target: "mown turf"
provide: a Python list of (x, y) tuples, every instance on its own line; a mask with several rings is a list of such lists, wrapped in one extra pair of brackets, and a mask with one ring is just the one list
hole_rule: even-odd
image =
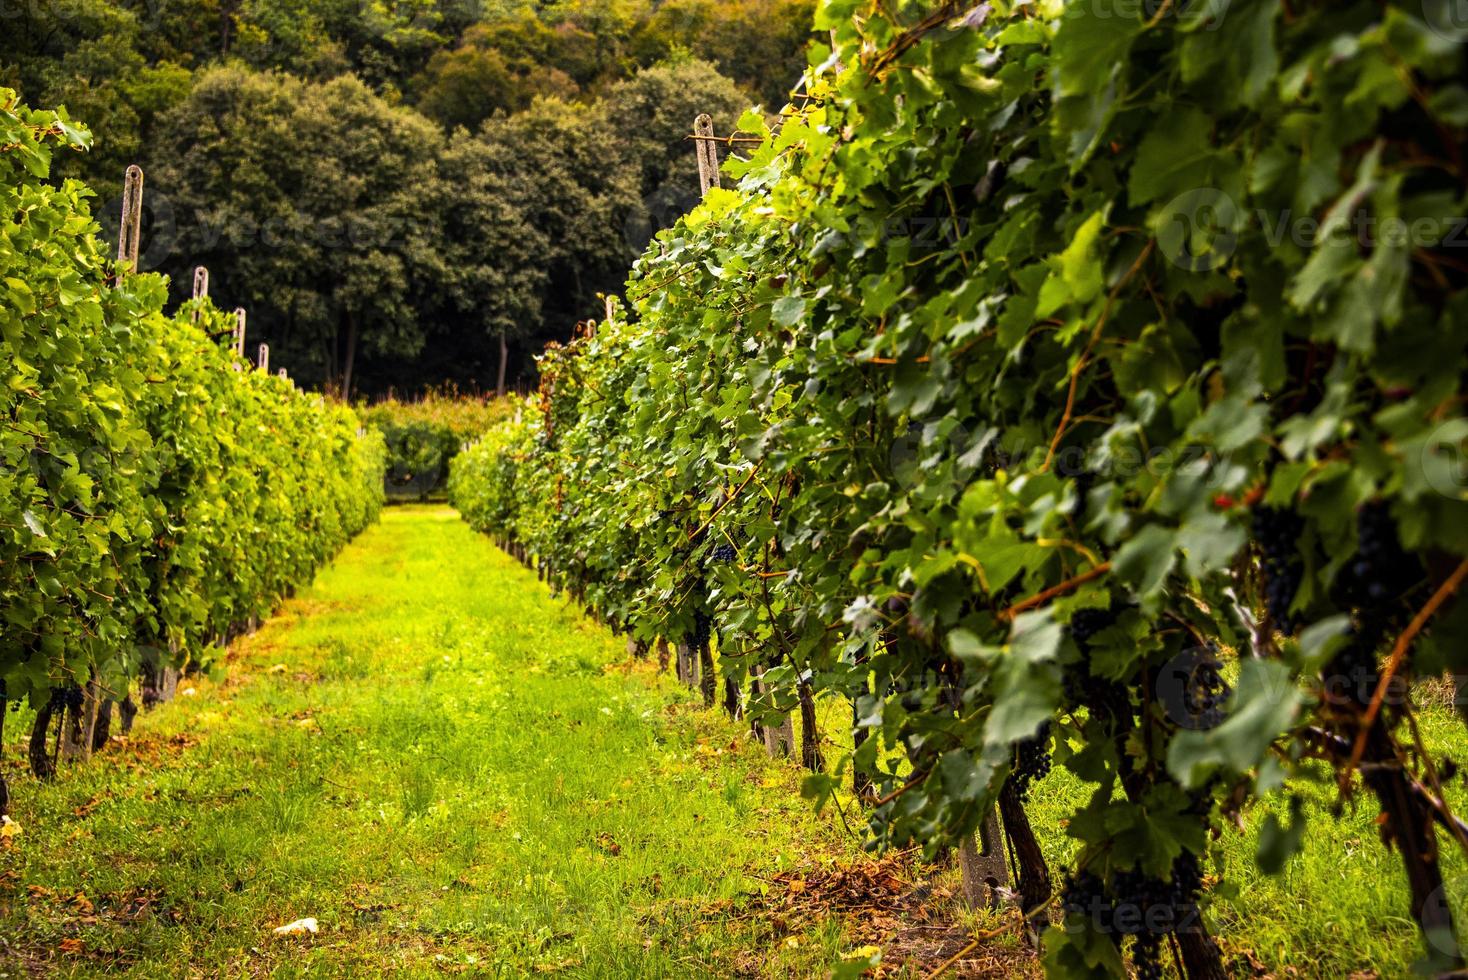
[[(619, 643), (548, 595), (531, 576), (442, 508), (394, 508), (277, 618), (232, 649), (222, 683), (190, 678), (175, 701), (141, 718), (131, 737), (45, 787), (20, 774), (18, 730), (11, 724), (5, 754), (20, 832), (0, 854), (0, 970), (78, 975), (435, 975), (516, 976), (554, 970), (577, 976), (724, 976), (757, 967), (772, 975), (819, 974), (842, 953), (841, 929), (826, 921), (783, 923), (774, 943), (767, 924), (723, 901), (760, 888), (762, 877), (818, 854), (849, 854), (854, 846), (798, 797), (796, 770), (771, 763), (669, 680), (628, 672)], [(271, 929), (309, 915), (322, 926), (315, 938), (276, 938)]]

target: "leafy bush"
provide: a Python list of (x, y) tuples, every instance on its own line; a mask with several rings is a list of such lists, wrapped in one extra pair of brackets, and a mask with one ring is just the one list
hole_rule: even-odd
[(376, 403), (362, 412), (365, 423), (383, 433), (388, 453), (387, 486), (390, 491), (406, 492), (423, 499), (444, 486), (450, 462), (465, 444), (474, 440), (505, 415), (506, 402), (461, 396), (452, 391), (431, 393), (418, 400), (404, 401), (393, 398)]
[[(1468, 670), (1468, 604), (1448, 602), (1468, 571), (1468, 495), (1462, 475), (1468, 304), (1463, 261), (1451, 252), (1464, 215), (1465, 47), (1440, 6), (1389, 2), (1184, 4), (944, 5), (827, 0), (817, 17), (836, 47), (814, 53), (808, 100), (770, 133), (756, 114), (741, 124), (763, 140), (726, 169), (740, 179), (658, 238), (628, 284), (634, 313), (542, 359), (542, 398), (462, 460), (453, 491), (473, 522), (538, 554), (604, 614), (642, 635), (696, 636), (715, 620), (729, 677), (762, 665), (769, 707), (787, 708), (802, 683), (851, 698), (859, 728), (851, 765), (875, 786), (867, 815), (877, 843), (942, 846), (969, 834), (998, 800), (1011, 836), (1026, 832), (1021, 804), (1036, 756), (1053, 755), (1095, 791), (1066, 825), (1080, 850), (1065, 884), (1066, 927), (1047, 939), (1047, 970), (1060, 976), (1155, 974), (1165, 937), (1176, 935), (1189, 976), (1219, 976), (1218, 952), (1197, 918), (1210, 834), (1263, 794), (1293, 795), (1307, 756), (1331, 759), (1350, 793), (1354, 768), (1382, 808), (1383, 837), (1400, 852), (1433, 965), (1461, 963), (1437, 860), (1435, 823), (1456, 829), (1403, 697), (1383, 697), (1395, 679)], [(1277, 871), (1301, 837), (1301, 823), (1267, 826), (1259, 865)], [(1027, 908), (1048, 898), (1048, 882), (1021, 876)], [(835, 785), (817, 774), (808, 788), (823, 800)]]

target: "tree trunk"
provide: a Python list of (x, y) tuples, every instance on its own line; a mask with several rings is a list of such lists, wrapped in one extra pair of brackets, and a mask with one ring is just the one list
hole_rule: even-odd
[(508, 353), (508, 347), (506, 334), (501, 332), (499, 336), (499, 360), (496, 387), (496, 397), (500, 398), (504, 397), (506, 390), (506, 380)]
[(99, 751), (105, 747), (110, 738), (113, 707), (113, 700), (105, 698), (100, 698), (97, 703), (93, 724), (91, 746), (93, 752)]
[(1379, 716), (1372, 725), (1364, 755), (1363, 781), (1376, 795), (1386, 820), (1383, 829), (1393, 840), (1402, 858), (1410, 894), (1410, 910), (1432, 955), (1442, 961), (1433, 963), (1434, 971), (1461, 968), (1463, 959), (1456, 940), (1451, 905), (1443, 900), (1444, 886), (1432, 813), (1420, 798), (1413, 794), (1403, 770), (1393, 767), (1397, 756)]
[(120, 721), (122, 734), (126, 735), (130, 733), (138, 709), (130, 694), (118, 703), (118, 716)]
[[(0, 752), (3, 752), (4, 740), (4, 725), (8, 703), (4, 682), (0, 680)], [(4, 776), (0, 773), (0, 816), (9, 815), (9, 791)]]
[[(859, 765), (853, 756), (853, 791), (858, 801), (865, 801), (871, 798), (871, 775)], [(859, 698), (852, 698), (851, 702), (853, 733), (853, 751), (859, 749), (866, 741), (870, 734), (867, 729), (860, 726)], [(863, 688), (869, 692), (869, 682), (863, 682)]]
[(1184, 975), (1190, 980), (1229, 980), (1229, 975), (1224, 966), (1221, 951), (1199, 919), (1195, 928), (1183, 929), (1175, 934), (1182, 956)]
[(1021, 909), (1027, 920), (1026, 934), (1036, 947), (1048, 923), (1046, 912), (1052, 892), (1052, 887), (1047, 865), (1013, 781), (1008, 779), (1001, 790), (999, 801), (999, 813), (1014, 856), (1019, 878), (1018, 890)]
[(87, 722), (91, 700), (83, 688), (79, 699), (73, 692), (61, 717), (61, 728), (59, 744), (59, 759), (68, 763), (84, 760), (90, 756), (90, 727)]
[(803, 766), (814, 773), (824, 771), (824, 762), (819, 746), (819, 737), (813, 693), (808, 683), (802, 682), (798, 686), (798, 694), (801, 719), (801, 758)]
[(36, 712), (28, 747), (28, 758), (32, 772), (39, 780), (48, 780), (55, 776), (55, 763), (47, 749), (47, 737), (51, 720), (58, 707), (63, 703), (58, 696), (58, 692), (53, 691), (52, 695)]
[(345, 356), (343, 369), (342, 396), (343, 401), (350, 403), (352, 389), (356, 350), (358, 342), (358, 318), (356, 314), (348, 312), (347, 317), (347, 332)]
[(659, 673), (666, 673), (669, 667), (671, 656), (670, 646), (666, 638), (661, 636), (657, 639), (656, 644), (659, 668)]
[(740, 685), (726, 670), (724, 680), (724, 708), (731, 719), (738, 720), (743, 717), (743, 706), (741, 700)]

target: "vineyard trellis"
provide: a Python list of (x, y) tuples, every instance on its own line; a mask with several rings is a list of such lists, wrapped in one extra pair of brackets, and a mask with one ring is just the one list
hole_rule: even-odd
[[(1383, 842), (1399, 852), (1428, 971), (1462, 969), (1438, 838), (1468, 846), (1414, 718), (1411, 679), (1468, 675), (1468, 604), (1453, 601), (1468, 570), (1468, 496), (1461, 474), (1468, 294), (1452, 231), (1465, 209), (1464, 43), (1427, 4), (1347, 2), (1050, 6), (825, 0), (816, 21), (833, 42), (814, 51), (805, 92), (772, 129), (754, 112), (725, 143), (748, 150), (723, 167), (738, 189), (708, 186), (703, 204), (655, 241), (603, 323), (542, 355), (542, 392), (455, 462), (451, 491), (464, 516), (646, 650), (673, 640), (681, 676), (716, 700), (708, 644), (715, 632), (728, 706), (759, 726), (810, 711), (817, 693), (851, 701), (854, 745), (829, 776), (807, 744), (808, 792), (824, 802), (851, 770), (875, 845), (963, 846), (995, 806), (1015, 856), (1021, 909), (1038, 928), (1048, 921), (1052, 885), (1024, 807), (1053, 761), (1093, 790), (1065, 827), (1077, 850), (1059, 891), (1063, 923), (1043, 940), (1051, 976), (1159, 975), (1167, 950), (1187, 977), (1226, 975), (1204, 917), (1209, 841), (1259, 798), (1291, 800), (1291, 823), (1269, 819), (1258, 864), (1277, 872), (1303, 837), (1298, 782), (1315, 762), (1334, 769), (1342, 795), (1374, 798)], [(701, 175), (714, 141), (695, 131)]]
[[(8, 298), (0, 324), (6, 350), (0, 449), (0, 587), (5, 610), (0, 639), (0, 725), (9, 702), (28, 701), (35, 712), (27, 757), (37, 777), (51, 777), (60, 762), (84, 759), (108, 740), (114, 704), (126, 731), (136, 710), (129, 689), (138, 680), (144, 707), (173, 696), (181, 672), (205, 666), (216, 648), (262, 617), (375, 518), (381, 506), (384, 454), (380, 436), (362, 432), (351, 409), (315, 398), (263, 370), (242, 372), (245, 314), (218, 311), (208, 298), (208, 269), (195, 269), (192, 299), (168, 316), (164, 278), (136, 271), (143, 218), (143, 171), (128, 167), (116, 262), (108, 263), (81, 184), (48, 179), (54, 152), (86, 149), (91, 137), (63, 113), (31, 110), (0, 88), (0, 171), (4, 172), (8, 219), (0, 251)], [(0, 814), (9, 803), (8, 789), (0, 780)]]

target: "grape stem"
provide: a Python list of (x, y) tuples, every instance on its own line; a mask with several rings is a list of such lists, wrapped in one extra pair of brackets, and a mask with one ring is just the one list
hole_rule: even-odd
[(1382, 672), (1372, 698), (1363, 716), (1346, 766), (1340, 774), (1339, 785), (1342, 792), (1348, 787), (1351, 777), (1358, 766), (1364, 753), (1368, 734), (1380, 712), (1387, 689), (1401, 665), (1410, 646), (1442, 604), (1454, 594), (1468, 575), (1468, 559), (1464, 559), (1439, 587), (1413, 618), (1398, 638)]
[(1112, 566), (1111, 561), (1106, 561), (1085, 572), (1014, 604), (998, 613), (999, 618), (1003, 620), (1011, 619), (1019, 613), (1043, 604), (1109, 572)]

